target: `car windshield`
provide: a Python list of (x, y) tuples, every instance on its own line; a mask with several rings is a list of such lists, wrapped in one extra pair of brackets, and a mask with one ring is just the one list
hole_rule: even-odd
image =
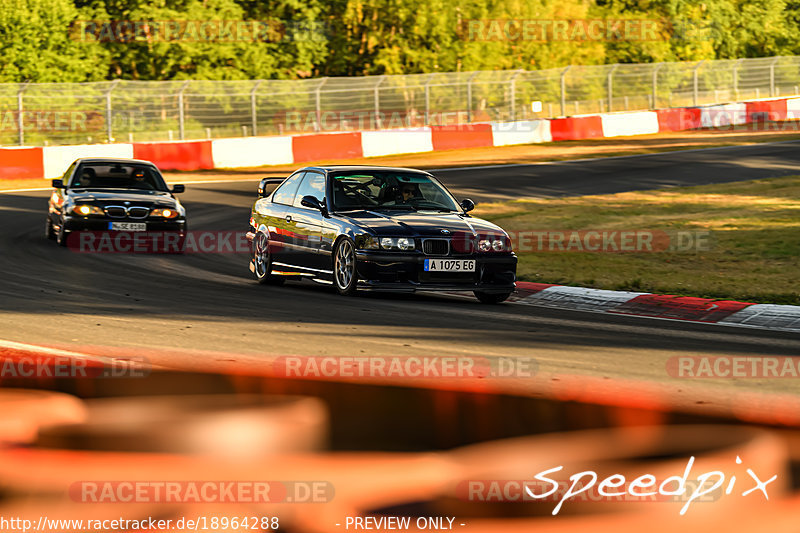
[(332, 176), (334, 210), (373, 209), (388, 209), (418, 211), (432, 210), (437, 211), (460, 211), (458, 204), (449, 192), (433, 178), (424, 174), (404, 172), (382, 171), (359, 171), (350, 173), (340, 173)]
[(75, 173), (70, 184), (70, 188), (95, 189), (134, 189), (156, 191), (167, 191), (168, 189), (160, 174), (152, 167), (146, 165), (107, 163), (94, 163), (90, 164), (82, 164)]

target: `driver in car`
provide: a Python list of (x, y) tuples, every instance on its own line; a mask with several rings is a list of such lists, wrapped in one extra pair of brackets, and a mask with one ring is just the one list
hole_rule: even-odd
[(133, 174), (133, 178), (132, 187), (142, 189), (150, 189), (152, 188), (146, 179), (145, 171), (141, 169), (136, 169)]
[(96, 173), (94, 169), (89, 167), (83, 169), (76, 183), (77, 187), (90, 187), (93, 183), (96, 177)]
[(408, 183), (402, 183), (400, 186), (399, 196), (399, 200), (397, 203), (407, 204), (418, 196), (418, 190), (416, 185)]

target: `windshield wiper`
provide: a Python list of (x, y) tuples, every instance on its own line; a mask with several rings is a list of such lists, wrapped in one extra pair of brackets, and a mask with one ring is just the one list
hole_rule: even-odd
[(441, 206), (430, 206), (432, 207), (424, 206), (426, 207), (421, 207), (417, 210), (424, 211), (449, 212), (455, 212), (455, 210)]
[(372, 209), (396, 209), (403, 210), (418, 211), (418, 209), (412, 205), (406, 204), (400, 204), (396, 205), (385, 205), (373, 206)]

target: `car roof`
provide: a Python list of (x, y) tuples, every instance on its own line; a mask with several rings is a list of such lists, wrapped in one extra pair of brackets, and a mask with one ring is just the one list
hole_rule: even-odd
[(325, 173), (332, 172), (345, 172), (368, 171), (410, 172), (428, 175), (429, 173), (423, 170), (407, 168), (372, 165), (327, 165), (325, 166), (314, 166), (304, 167), (303, 170), (317, 170)]
[(155, 164), (150, 161), (130, 158), (122, 158), (100, 157), (85, 157), (83, 158), (79, 158), (75, 161), (80, 164), (83, 163), (118, 163), (122, 164), (127, 163), (141, 164), (155, 166)]

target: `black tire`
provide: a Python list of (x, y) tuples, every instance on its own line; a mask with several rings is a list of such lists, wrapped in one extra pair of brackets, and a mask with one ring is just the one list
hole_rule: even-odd
[(56, 238), (56, 234), (53, 228), (52, 221), (49, 216), (48, 216), (46, 220), (45, 231), (45, 235), (48, 240), (55, 240)]
[(489, 293), (478, 291), (474, 291), (474, 295), (481, 303), (486, 304), (498, 304), (503, 302), (509, 298), (512, 292), (498, 293)]
[(286, 281), (282, 276), (271, 275), (272, 267), (272, 261), (271, 254), (269, 250), (269, 241), (267, 236), (263, 232), (258, 232), (253, 241), (253, 258), (254, 272), (256, 279), (259, 284), (277, 285), (281, 285)]
[(55, 239), (58, 245), (62, 247), (66, 247), (68, 239), (70, 232), (66, 231), (64, 227), (65, 225), (64, 221), (62, 220), (58, 231), (55, 232)]
[(356, 294), (358, 278), (356, 266), (355, 249), (354, 242), (347, 238), (343, 238), (337, 244), (334, 250), (333, 257), (333, 277), (334, 285), (339, 293), (343, 295), (350, 296)]

